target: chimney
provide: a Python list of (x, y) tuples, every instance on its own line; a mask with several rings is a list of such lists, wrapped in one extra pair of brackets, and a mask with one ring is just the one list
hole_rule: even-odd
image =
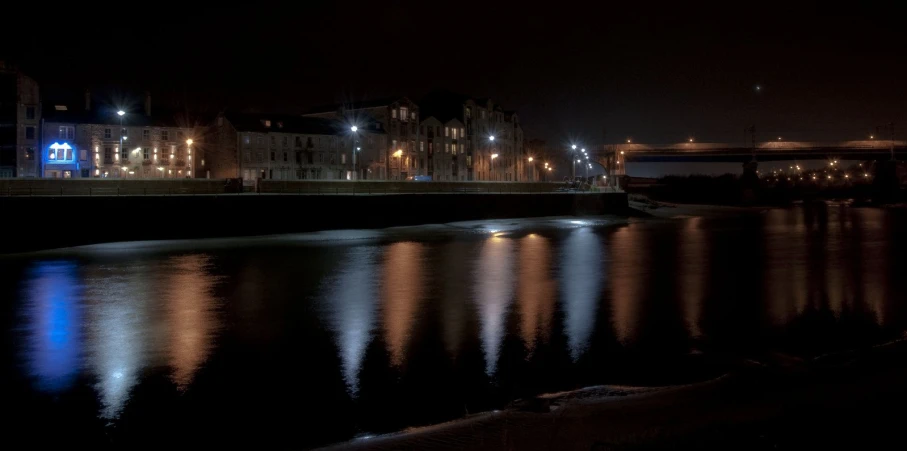
[(151, 97), (150, 92), (146, 91), (145, 96), (145, 100), (144, 107), (146, 116), (151, 116)]
[(85, 110), (90, 112), (91, 108), (91, 97), (90, 90), (86, 89), (84, 93), (84, 98)]

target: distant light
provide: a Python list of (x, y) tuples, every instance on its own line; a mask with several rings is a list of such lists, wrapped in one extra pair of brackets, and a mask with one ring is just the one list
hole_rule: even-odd
[(492, 136), (489, 136), (489, 140), (492, 141), (496, 140), (495, 139), (494, 135), (490, 135)]
[(577, 147), (575, 144), (571, 146), (574, 151)]
[(850, 175), (846, 174), (845, 173), (844, 178), (849, 178), (849, 176)]
[(125, 111), (121, 110), (117, 111), (117, 113), (119, 116), (124, 116), (126, 114)]
[(354, 132), (356, 132), (358, 129), (358, 127), (354, 125), (351, 127), (351, 131)]
[(587, 149), (583, 148), (580, 150), (584, 153), (587, 151), (585, 150)]
[(533, 157), (529, 157), (528, 160), (528, 162), (532, 162), (533, 161)]
[(870, 139), (874, 139), (874, 135), (870, 135)]
[(868, 177), (869, 176), (868, 173), (864, 173), (864, 177)]
[(123, 136), (122, 138), (124, 141), (129, 139), (128, 138), (127, 136)]
[(548, 167), (548, 170), (551, 171), (552, 169), (552, 167)]
[(626, 152), (622, 151), (620, 153), (621, 155), (625, 155), (623, 154)]
[(627, 139), (627, 143), (631, 143), (631, 139)]
[(359, 151), (361, 150), (361, 147), (356, 147), (356, 150)]
[(782, 141), (782, 137), (779, 136), (777, 139), (780, 141), (781, 139)]
[(498, 157), (500, 155), (496, 153), (495, 153), (491, 155), (491, 158), (494, 159)]
[(689, 138), (689, 142), (693, 143), (691, 142), (693, 142), (693, 138)]
[(755, 88), (756, 91), (761, 91), (762, 87), (760, 85), (756, 85)]
[(187, 145), (191, 146), (192, 145), (194, 141), (191, 138), (186, 140)]

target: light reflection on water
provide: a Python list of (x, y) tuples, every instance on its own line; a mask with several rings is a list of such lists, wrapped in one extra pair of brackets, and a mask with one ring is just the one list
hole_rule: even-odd
[(82, 322), (79, 301), (81, 287), (76, 274), (77, 265), (70, 262), (39, 262), (27, 273), (28, 281), (25, 295), (28, 299), (26, 315), (29, 319), (29, 333), (27, 351), (30, 374), (35, 378), (40, 389), (55, 392), (65, 390), (71, 386), (78, 372), (83, 343), (81, 333)]
[(513, 239), (493, 236), (485, 241), (481, 249), (475, 271), (475, 289), (474, 300), (477, 304), (481, 329), (481, 334), (482, 347), (485, 360), (485, 373), (491, 377), (496, 371), (501, 342), (503, 338), (505, 317), (513, 296)]
[(585, 350), (593, 329), (602, 286), (606, 279), (606, 273), (603, 269), (603, 261), (607, 258), (599, 235), (588, 229), (576, 229), (565, 241), (561, 254), (560, 275), (563, 301), (566, 309), (566, 328), (571, 356), (575, 362)]
[[(688, 218), (671, 221), (637, 221), (609, 228), (575, 224), (551, 230), (510, 228), (500, 236), (485, 233), (430, 239), (318, 244), (293, 242), (191, 253), (167, 250), (139, 255), (94, 255), (90, 249), (66, 259), (31, 256), (14, 282), (13, 345), (8, 351), (24, 383), (10, 383), (6, 397), (14, 405), (29, 406), (35, 396), (59, 397), (83, 389), (96, 395), (96, 404), (68, 408), (115, 424), (136, 411), (166, 418), (186, 407), (200, 421), (253, 421), (261, 411), (277, 411), (296, 403), (337, 412), (310, 435), (343, 439), (351, 431), (384, 431), (418, 424), (422, 412), (404, 415), (409, 408), (438, 409), (426, 417), (444, 420), (471, 411), (501, 407), (509, 398), (572, 388), (578, 383), (610, 383), (616, 370), (621, 384), (712, 376), (725, 365), (703, 365), (685, 360), (694, 348), (717, 359), (758, 356), (767, 351), (812, 355), (898, 336), (907, 328), (907, 310), (900, 295), (907, 287), (907, 241), (899, 236), (907, 221), (899, 211), (812, 206), (729, 219)], [(426, 403), (433, 390), (451, 394)], [(439, 372), (445, 372), (442, 388), (434, 385)], [(661, 360), (677, 365), (651, 370)]]
[(350, 248), (335, 276), (330, 278), (324, 285), (322, 296), (325, 304), (323, 308), (329, 313), (331, 326), (335, 334), (343, 368), (343, 376), (351, 396), (357, 396), (359, 388), (359, 373), (367, 345), (370, 341), (375, 322), (376, 301), (374, 295), (378, 280), (377, 254), (381, 250), (376, 247), (364, 246)]

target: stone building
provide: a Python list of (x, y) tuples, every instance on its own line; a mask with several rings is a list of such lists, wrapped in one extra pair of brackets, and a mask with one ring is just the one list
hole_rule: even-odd
[(443, 121), (434, 116), (430, 116), (420, 123), (420, 130), (423, 140), (419, 142), (420, 150), (424, 148), (426, 152), (427, 175), (432, 177), (434, 181), (467, 181), (466, 130), (465, 125), (459, 120), (455, 118), (447, 118)]
[(196, 167), (205, 167), (204, 157), (196, 151), (204, 142), (201, 130), (189, 125), (188, 121), (171, 112), (160, 112), (152, 116), (150, 94), (146, 96), (143, 110), (123, 110), (123, 115), (118, 114), (119, 108), (112, 105), (92, 105), (90, 94), (86, 92), (84, 105), (49, 104), (44, 112), (39, 143), (38, 176), (50, 178), (192, 178), (208, 174), (196, 174)]
[(382, 125), (387, 137), (386, 145), (384, 151), (379, 157), (379, 165), (383, 166), (378, 175), (377, 179), (403, 180), (416, 175), (428, 175), (424, 148), (420, 151), (417, 143), (421, 141), (419, 133), (420, 115), (420, 107), (404, 96), (365, 102), (334, 105), (316, 108), (304, 116), (313, 117), (330, 118), (343, 121), (351, 125), (357, 125), (363, 123), (371, 123), (376, 121)]
[(206, 148), (212, 161), (211, 166), (212, 176), (216, 178), (241, 177), (247, 185), (262, 179), (285, 180), (330, 180), (383, 179), (386, 167), (386, 135), (381, 124), (375, 121), (362, 121), (355, 132), (344, 122), (333, 118), (305, 117), (294, 115), (268, 114), (224, 113), (217, 116), (208, 137), (212, 144)]
[[(441, 138), (456, 140), (457, 150), (456, 168), (461, 180), (492, 181), (525, 181), (528, 177), (527, 158), (523, 142), (523, 133), (516, 113), (506, 111), (488, 99), (475, 99), (447, 91), (438, 90), (429, 94), (420, 101), (423, 117), (432, 118), (452, 128), (459, 126), (465, 128), (466, 134), (450, 135)], [(438, 154), (436, 150), (431, 155), (434, 159)], [(436, 132), (434, 139), (440, 138)], [(434, 162), (429, 167), (437, 167)], [(427, 126), (425, 140), (427, 144)]]
[(39, 129), (42, 111), (38, 83), (13, 67), (0, 60), (0, 178), (9, 177), (39, 177), (39, 162), (37, 156), (37, 151), (39, 140)]

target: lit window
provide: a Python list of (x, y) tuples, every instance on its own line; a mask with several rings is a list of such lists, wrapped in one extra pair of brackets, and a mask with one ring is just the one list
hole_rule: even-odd
[(423, 152), (424, 150), (424, 143), (425, 145), (424, 141), (420, 141), (420, 152)]
[(460, 132), (460, 137), (463, 138), (466, 136), (465, 129), (466, 128), (461, 127)]
[(445, 153), (449, 153), (450, 149), (450, 145), (449, 143), (445, 143)]
[(401, 120), (405, 121), (408, 120), (409, 115), (408, 112), (408, 108), (406, 107), (401, 107), (400, 110), (400, 116)]
[(450, 135), (450, 128), (446, 126), (445, 125), (444, 132), (444, 136), (447, 137)]
[(346, 164), (346, 162), (345, 153), (341, 154), (341, 164)]
[(397, 118), (397, 111), (396, 109), (392, 109), (391, 111), (392, 115), (392, 118), (395, 119)]
[(246, 134), (245, 133), (243, 140), (244, 138), (244, 144), (248, 145), (251, 143), (251, 139), (250, 135)]
[(147, 147), (145, 147), (141, 150), (143, 150), (143, 158), (144, 160), (148, 160), (149, 158), (149, 148)]

